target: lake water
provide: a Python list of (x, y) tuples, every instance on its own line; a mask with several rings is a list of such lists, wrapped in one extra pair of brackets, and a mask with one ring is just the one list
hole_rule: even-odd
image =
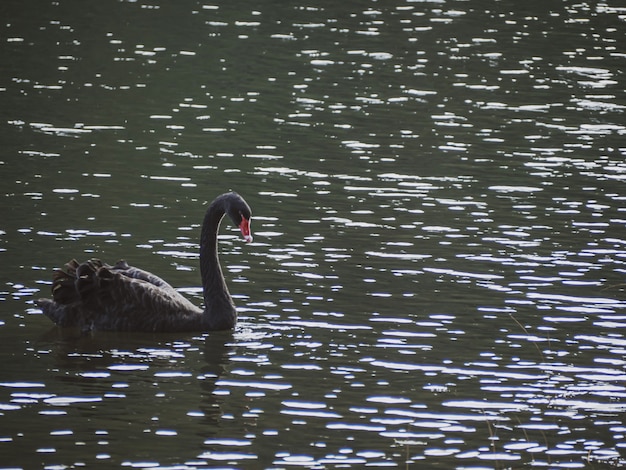
[[(0, 300), (0, 467), (5, 468), (460, 468), (602, 468), (626, 465), (626, 98), (624, 28), (626, 9), (614, 2), (410, 1), (278, 2), (8, 1), (0, 5), (0, 55), (4, 67), (0, 84), (0, 175)], [(206, 203), (226, 190), (237, 190), (252, 206), (254, 243), (245, 245), (233, 227), (222, 227), (221, 261), (241, 319), (234, 332), (159, 335), (95, 333), (86, 335), (56, 329), (33, 304), (36, 298), (49, 295), (52, 271), (72, 258), (121, 259), (159, 275), (201, 304), (197, 238)]]

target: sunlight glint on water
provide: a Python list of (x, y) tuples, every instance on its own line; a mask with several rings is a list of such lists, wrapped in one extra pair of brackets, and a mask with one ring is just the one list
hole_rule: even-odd
[[(82, 8), (44, 2), (34, 9), (9, 1), (2, 26), (7, 74), (0, 84), (3, 182), (0, 235), (3, 273), (1, 329), (5, 359), (0, 380), (0, 444), (5, 467), (159, 467), (351, 468), (372, 467), (487, 468), (533, 467), (576, 468), (624, 464), (626, 393), (624, 270), (624, 101), (622, 34), (624, 10), (614, 5), (468, 2), (438, 2), (303, 4), (277, 10), (270, 6), (97, 4)], [(234, 333), (144, 335), (58, 331), (36, 309), (33, 300), (49, 293), (52, 270), (72, 258), (124, 259), (163, 277), (198, 305), (203, 301), (198, 266), (198, 236), (205, 204), (227, 189), (239, 191), (253, 207), (253, 244), (241, 244), (236, 228), (222, 227), (219, 255), (241, 318)]]

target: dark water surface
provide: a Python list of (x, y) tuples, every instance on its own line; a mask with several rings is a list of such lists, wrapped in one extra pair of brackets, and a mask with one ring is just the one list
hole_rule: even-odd
[[(413, 1), (275, 2), (5, 1), (0, 6), (0, 122), (2, 190), (0, 194), (0, 349), (0, 468), (378, 468), (605, 468), (626, 464), (626, 247), (625, 8), (614, 2)], [(72, 258), (125, 259), (164, 278), (201, 304), (197, 238), (205, 204), (220, 192), (238, 190), (253, 207), (255, 243), (244, 245), (232, 227), (222, 229), (221, 260), (241, 316), (234, 333), (151, 335), (60, 332), (34, 307), (34, 299), (49, 294), (52, 270)]]

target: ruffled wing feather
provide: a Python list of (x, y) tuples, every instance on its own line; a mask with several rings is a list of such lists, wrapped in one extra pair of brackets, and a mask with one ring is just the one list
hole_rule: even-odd
[(96, 258), (80, 264), (75, 259), (67, 263), (65, 269), (55, 271), (52, 286), (53, 299), (40, 299), (39, 304), (45, 314), (60, 326), (77, 326), (83, 329), (151, 331), (181, 331), (202, 329), (202, 310), (191, 303), (166, 282), (157, 276), (129, 265), (124, 261), (120, 261), (113, 266), (108, 265)]

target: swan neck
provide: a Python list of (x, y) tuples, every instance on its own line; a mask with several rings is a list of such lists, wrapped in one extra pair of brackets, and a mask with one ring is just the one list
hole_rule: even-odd
[(216, 199), (206, 211), (201, 231), (200, 250), (200, 264), (205, 306), (204, 316), (211, 329), (226, 328), (231, 328), (236, 320), (234, 304), (227, 287), (219, 261), (218, 250), (218, 233), (220, 224), (225, 214), (223, 205)]

